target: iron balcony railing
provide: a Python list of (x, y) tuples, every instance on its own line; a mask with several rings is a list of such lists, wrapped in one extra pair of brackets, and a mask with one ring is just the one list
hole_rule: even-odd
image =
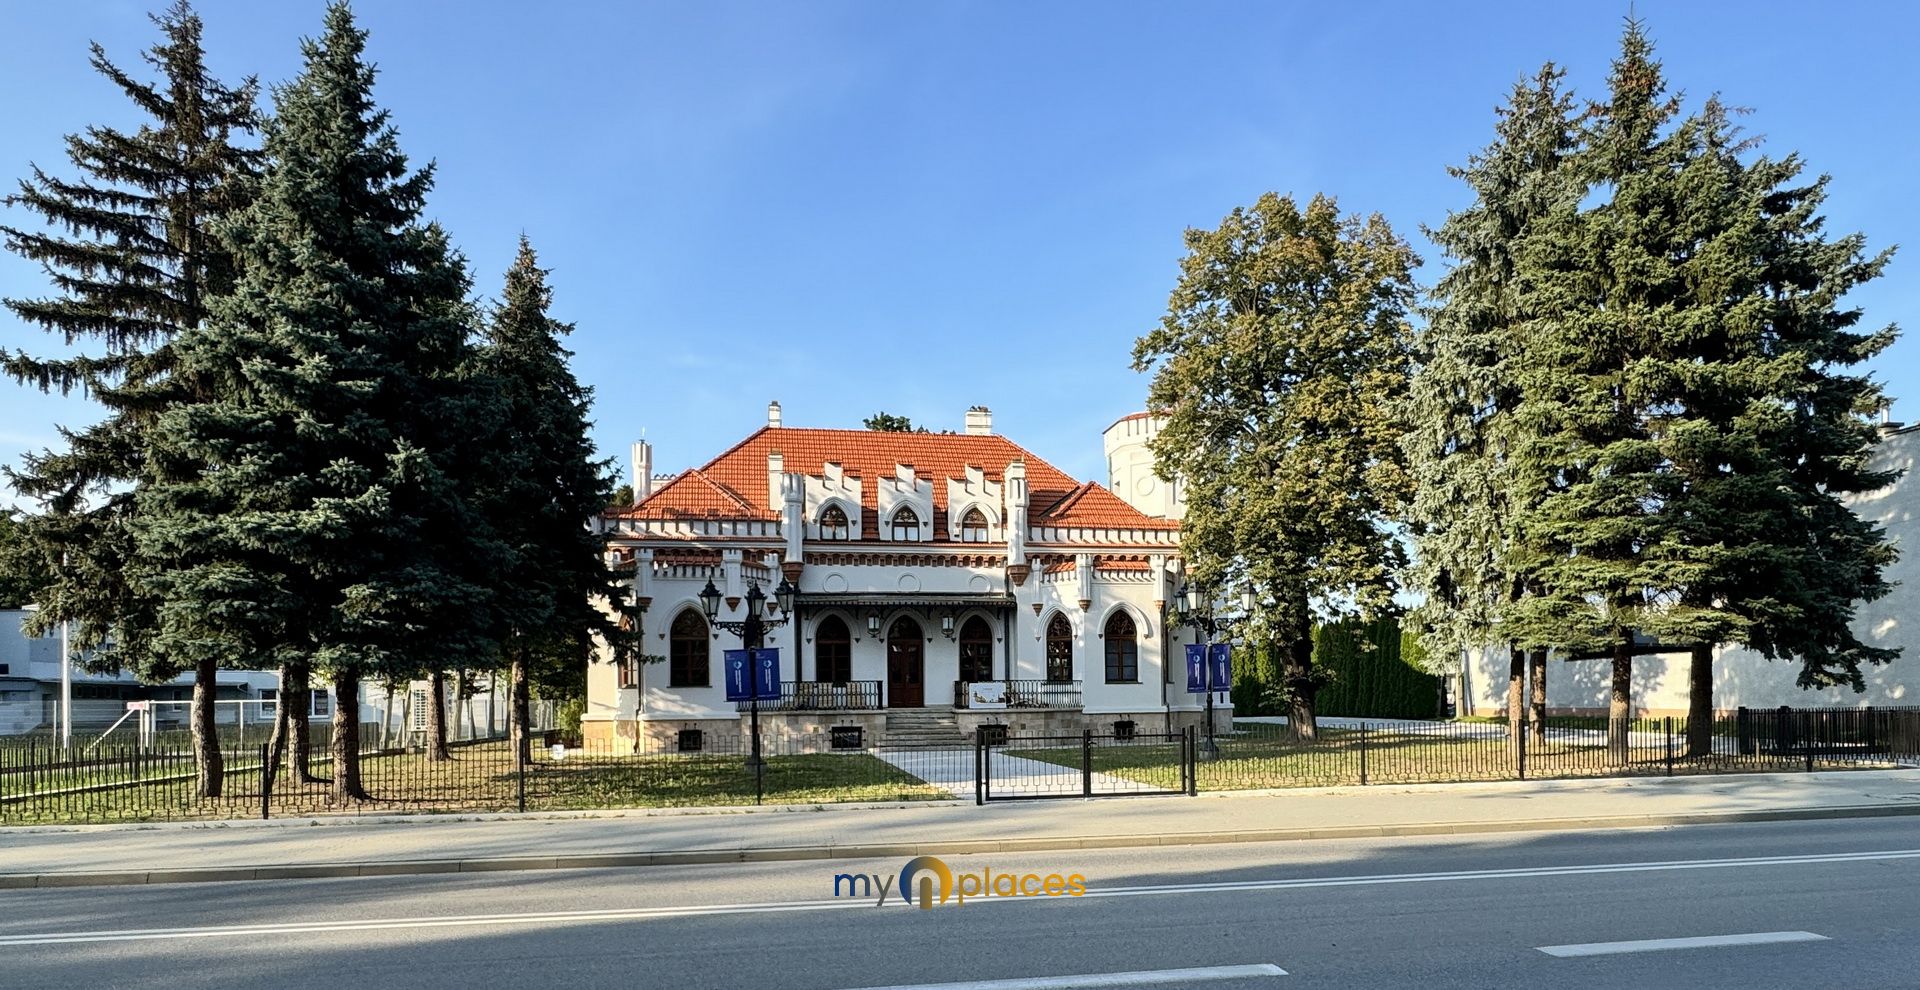
[[(761, 711), (842, 711), (877, 710), (882, 707), (881, 682), (876, 680), (836, 682), (814, 681), (782, 682), (780, 699), (760, 701)], [(736, 702), (737, 710), (746, 711), (750, 706), (750, 702)]]
[(996, 685), (1005, 707), (1012, 709), (1077, 709), (1083, 706), (1082, 681), (1055, 681), (1032, 679), (1013, 679), (978, 682), (956, 681), (954, 687), (954, 706), (959, 709), (985, 707), (993, 703), (987, 700), (992, 691), (980, 692), (973, 689), (981, 685)]

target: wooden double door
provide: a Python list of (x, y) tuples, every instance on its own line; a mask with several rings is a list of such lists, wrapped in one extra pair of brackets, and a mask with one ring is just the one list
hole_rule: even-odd
[(892, 708), (916, 708), (925, 706), (924, 685), (924, 650), (925, 640), (919, 624), (912, 619), (903, 617), (895, 620), (890, 627), (887, 639), (888, 673), (886, 704)]

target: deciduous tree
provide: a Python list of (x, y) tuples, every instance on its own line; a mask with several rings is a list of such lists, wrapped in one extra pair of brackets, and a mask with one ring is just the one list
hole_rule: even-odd
[(1250, 589), (1253, 606), (1242, 631), (1252, 641), (1270, 643), (1281, 652), (1291, 731), (1308, 738), (1315, 734), (1312, 629), (1316, 617), (1393, 613), (1394, 579), (1405, 557), (1392, 523), (1412, 491), (1400, 446), (1403, 403), (1410, 373), (1414, 254), (1381, 217), (1342, 217), (1333, 198), (1317, 195), (1302, 209), (1292, 198), (1267, 193), (1252, 206), (1233, 210), (1216, 230), (1188, 230), (1180, 277), (1160, 326), (1136, 342), (1135, 369), (1154, 372), (1148, 404), (1166, 419), (1152, 446), (1159, 473), (1189, 485), (1181, 549), (1191, 580), (1203, 590)]

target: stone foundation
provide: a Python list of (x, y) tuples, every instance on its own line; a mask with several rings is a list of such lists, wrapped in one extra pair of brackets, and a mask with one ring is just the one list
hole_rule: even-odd
[[(1204, 731), (1206, 713), (1202, 711), (1175, 711), (1170, 714), (1164, 710), (1116, 713), (1088, 713), (1072, 710), (1031, 709), (975, 710), (961, 709), (954, 712), (957, 724), (967, 738), (972, 741), (980, 725), (1006, 725), (1009, 736), (1079, 736), (1088, 731), (1100, 736), (1114, 735), (1116, 722), (1133, 721), (1135, 733), (1141, 735), (1160, 735), (1183, 732), (1189, 726), (1198, 726)], [(1216, 732), (1223, 733), (1231, 730), (1231, 707), (1216, 707), (1214, 714)]]

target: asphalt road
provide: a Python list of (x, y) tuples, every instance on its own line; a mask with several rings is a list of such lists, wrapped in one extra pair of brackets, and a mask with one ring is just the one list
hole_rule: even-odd
[(1878, 819), (1609, 832), (1185, 847), (948, 858), (956, 873), (1082, 873), (1086, 897), (973, 899), (925, 909), (832, 896), (835, 872), (898, 875), (903, 862), (827, 862), (0, 892), (0, 987), (272, 987), (276, 988), (751, 987), (815, 990), (1023, 980), (1022, 988), (1156, 985), (1238, 990), (1322, 987), (1843, 988), (1920, 987), (1920, 820)]

